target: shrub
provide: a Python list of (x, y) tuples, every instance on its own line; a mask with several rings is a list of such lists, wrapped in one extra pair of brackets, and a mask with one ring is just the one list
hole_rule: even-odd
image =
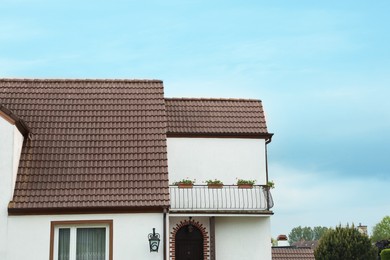
[(382, 260), (390, 260), (390, 249), (385, 249), (383, 250), (382, 250), (380, 255), (381, 259)]
[(390, 241), (388, 240), (382, 240), (375, 243), (376, 248), (377, 246), (378, 251), (378, 255), (380, 254), (382, 250), (386, 249), (390, 249)]
[(339, 226), (326, 232), (320, 240), (319, 244), (317, 248), (314, 253), (316, 260), (376, 260), (377, 256), (377, 252), (376, 248), (372, 245), (370, 240), (367, 236), (360, 233), (353, 225), (350, 228), (348, 225), (344, 227)]

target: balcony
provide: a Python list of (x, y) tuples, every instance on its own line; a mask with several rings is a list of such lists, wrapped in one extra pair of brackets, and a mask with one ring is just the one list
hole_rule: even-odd
[(225, 185), (221, 188), (210, 188), (206, 185), (195, 185), (191, 188), (180, 188), (177, 186), (170, 186), (171, 212), (184, 213), (238, 213), (242, 214), (259, 213), (259, 214), (269, 212), (273, 205), (273, 200), (270, 191), (262, 185), (254, 185), (253, 188), (245, 189), (240, 188), (236, 185)]

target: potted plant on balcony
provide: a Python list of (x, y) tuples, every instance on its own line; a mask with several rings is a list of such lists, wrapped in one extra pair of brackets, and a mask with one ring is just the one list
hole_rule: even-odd
[(244, 189), (244, 188), (248, 189), (252, 189), (254, 184), (257, 181), (255, 180), (251, 180), (239, 179), (238, 178), (237, 183), (238, 188)]
[(265, 188), (269, 190), (269, 189), (273, 189), (275, 186), (274, 182), (272, 181), (268, 181), (266, 185), (265, 184)]
[(207, 184), (209, 189), (210, 188), (222, 188), (223, 186), (223, 182), (221, 180), (215, 179), (213, 180), (207, 180), (205, 181)]
[(181, 180), (173, 183), (173, 185), (179, 186), (177, 187), (181, 188), (192, 188), (194, 183), (195, 183), (196, 180), (184, 179)]

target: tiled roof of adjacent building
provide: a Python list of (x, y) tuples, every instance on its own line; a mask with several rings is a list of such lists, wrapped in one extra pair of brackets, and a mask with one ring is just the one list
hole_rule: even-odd
[(315, 260), (314, 253), (313, 249), (308, 248), (304, 248), (284, 247), (272, 247), (272, 260)]
[(194, 98), (165, 98), (168, 123), (168, 128), (167, 132), (168, 136), (200, 136), (204, 135), (235, 136), (269, 137), (272, 135), (268, 133), (262, 104), (260, 100), (236, 99), (216, 99)]
[(291, 244), (292, 246), (300, 248), (298, 247), (308, 247), (314, 249), (318, 246), (319, 240), (313, 240), (309, 241), (301, 240), (302, 241), (298, 241)]
[(166, 117), (162, 82), (155, 80), (50, 80), (0, 79), (0, 104), (19, 116), (29, 126), (32, 137), (27, 140), (23, 147), (13, 199), (9, 205), (9, 212), (16, 214), (20, 212), (32, 212), (45, 210), (58, 212), (71, 210), (75, 212), (101, 210), (131, 211), (138, 209), (161, 210), (169, 205), (166, 141)]

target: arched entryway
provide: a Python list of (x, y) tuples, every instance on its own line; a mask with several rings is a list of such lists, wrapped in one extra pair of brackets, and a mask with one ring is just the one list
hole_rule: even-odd
[(175, 238), (175, 260), (203, 260), (204, 254), (203, 250), (204, 245), (203, 236), (202, 232), (195, 226), (191, 224), (181, 227), (177, 232)]

